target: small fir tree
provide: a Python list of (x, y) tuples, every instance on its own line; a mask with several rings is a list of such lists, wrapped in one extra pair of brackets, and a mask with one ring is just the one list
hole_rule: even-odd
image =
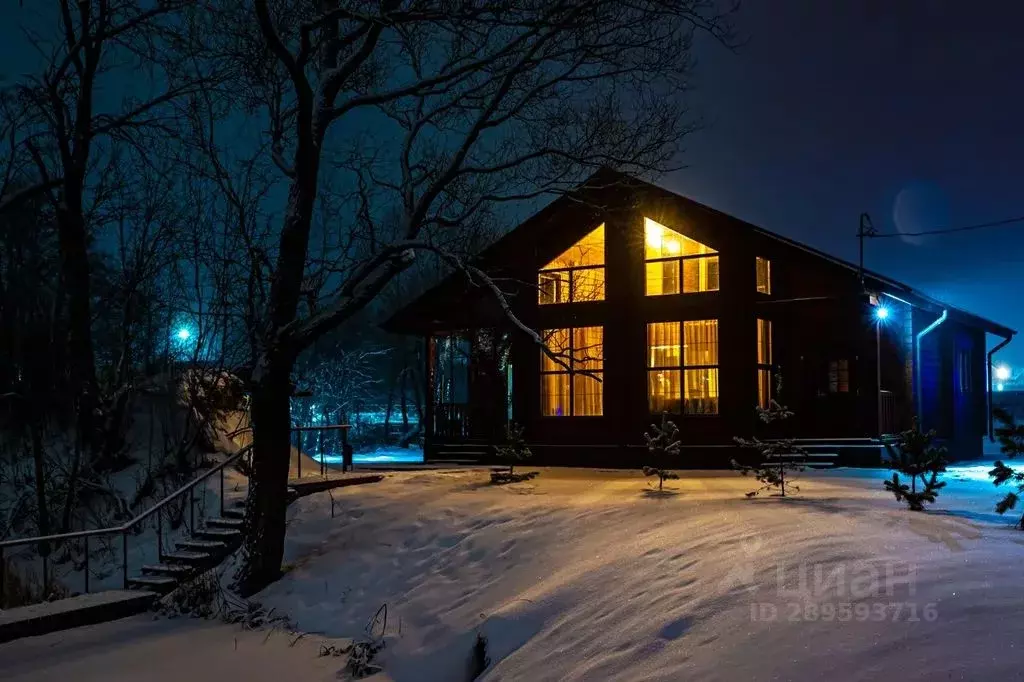
[(644, 435), (648, 451), (655, 463), (659, 465), (655, 467), (643, 466), (642, 471), (646, 477), (657, 476), (659, 480), (659, 492), (663, 490), (664, 480), (675, 480), (680, 479), (678, 475), (661, 467), (671, 458), (678, 455), (681, 446), (678, 427), (663, 414), (661, 425), (651, 424), (651, 430)]
[[(761, 440), (755, 437), (748, 439), (735, 437), (734, 441), (742, 447), (756, 450), (761, 460), (755, 465), (749, 466), (741, 464), (733, 459), (730, 465), (744, 476), (751, 475), (763, 485), (759, 488), (745, 494), (749, 499), (764, 491), (776, 489), (781, 497), (785, 497), (790, 490), (798, 492), (800, 487), (792, 483), (793, 476), (805, 470), (807, 451), (796, 444), (794, 439), (783, 439)], [(790, 418), (794, 413), (772, 398), (767, 408), (758, 406), (756, 410), (759, 421), (766, 425)]]
[[(898, 434), (894, 441), (885, 444), (890, 456), (889, 466), (894, 472), (891, 480), (884, 481), (884, 488), (895, 495), (896, 500), (906, 502), (910, 510), (923, 512), (925, 503), (934, 503), (940, 489), (946, 484), (938, 479), (940, 474), (945, 471), (945, 447), (934, 445), (935, 431), (921, 432), (915, 419), (912, 428)], [(906, 476), (909, 483), (901, 481), (900, 474)]]
[(532, 457), (532, 452), (526, 444), (523, 435), (524, 428), (514, 422), (508, 422), (505, 431), (505, 443), (496, 447), (495, 452), (497, 458), (508, 463), (508, 477), (514, 476), (514, 465)]
[[(1001, 452), (1009, 459), (1015, 459), (1019, 454), (1024, 453), (1024, 425), (1018, 424), (1010, 413), (1001, 408), (994, 408), (993, 417), (999, 424), (994, 433), (1000, 445)], [(997, 487), (1007, 483), (1016, 487), (1016, 491), (1009, 491), (996, 505), (996, 513), (1003, 514), (1016, 508), (1024, 491), (1024, 471), (1011, 467), (1000, 460), (995, 462), (994, 468), (988, 473)], [(1017, 522), (1017, 528), (1024, 529), (1024, 515)]]

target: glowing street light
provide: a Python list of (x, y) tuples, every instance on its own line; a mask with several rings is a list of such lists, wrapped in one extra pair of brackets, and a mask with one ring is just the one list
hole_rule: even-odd
[(875, 309), (875, 316), (879, 321), (883, 321), (887, 319), (889, 315), (889, 309), (884, 306), (880, 306)]
[(995, 377), (1000, 381), (1008, 381), (1011, 377), (1011, 371), (1009, 366), (1005, 365), (999, 365), (995, 370)]
[(176, 332), (176, 336), (179, 340), (183, 341), (187, 341), (191, 336), (191, 332), (186, 328), (181, 328)]

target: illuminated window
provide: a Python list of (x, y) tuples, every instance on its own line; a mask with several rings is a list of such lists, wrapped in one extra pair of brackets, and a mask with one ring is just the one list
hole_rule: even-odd
[(843, 359), (829, 362), (829, 391), (832, 393), (849, 393), (849, 367), (848, 360)]
[(564, 252), (543, 267), (538, 274), (539, 304), (546, 304), (605, 300), (605, 269), (604, 264), (605, 230), (602, 224)]
[(769, 260), (761, 257), (756, 257), (756, 288), (757, 292), (765, 294), (771, 294), (771, 265)]
[(757, 363), (758, 403), (760, 407), (767, 409), (772, 397), (772, 322), (768, 320), (757, 319)]
[(717, 251), (657, 222), (645, 217), (645, 241), (646, 295), (651, 296), (712, 291), (719, 290), (719, 258)]
[(718, 414), (718, 320), (703, 320), (699, 321), (648, 323), (647, 357), (649, 408), (652, 413)]
[(603, 326), (545, 330), (542, 336), (546, 346), (557, 360), (541, 350), (541, 413), (545, 416), (599, 416), (603, 414)]

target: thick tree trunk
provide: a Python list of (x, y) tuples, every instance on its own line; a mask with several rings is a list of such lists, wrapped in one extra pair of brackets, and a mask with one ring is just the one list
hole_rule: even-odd
[(95, 363), (92, 338), (90, 272), (86, 231), (82, 217), (81, 198), (76, 193), (74, 183), (68, 182), (64, 204), (58, 211), (57, 218), (62, 279), (67, 296), (69, 318), (68, 353), (74, 394), (77, 405), (78, 423), (78, 438), (91, 449), (95, 444), (93, 440), (92, 418), (97, 400)]
[(253, 432), (252, 469), (250, 477), (246, 512), (244, 562), (238, 577), (238, 589), (243, 596), (254, 594), (280, 577), (284, 546), (290, 449), (290, 432), (289, 381), (291, 368), (286, 361), (268, 362), (262, 367), (251, 395), (251, 416)]

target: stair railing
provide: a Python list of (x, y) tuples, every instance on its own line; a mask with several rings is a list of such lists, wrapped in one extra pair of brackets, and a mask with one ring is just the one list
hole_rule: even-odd
[[(215, 474), (219, 474), (221, 516), (224, 511), (224, 469), (239, 460), (251, 451), (253, 445), (247, 445), (231, 455), (223, 461), (181, 487), (148, 509), (121, 525), (106, 528), (0, 541), (0, 608), (4, 607), (7, 580), (5, 554), (6, 549), (29, 545), (39, 545), (43, 564), (43, 581), (44, 593), (48, 593), (50, 585), (48, 565), (49, 545), (80, 539), (84, 542), (84, 562), (83, 567), (84, 593), (88, 593), (90, 588), (89, 545), (90, 538), (121, 535), (122, 541), (122, 575), (124, 588), (128, 588), (128, 558), (129, 536), (138, 527), (153, 515), (157, 514), (158, 559), (163, 561), (163, 524), (161, 511), (173, 502), (187, 494), (189, 498), (190, 527), (195, 529), (195, 488)], [(229, 435), (229, 437), (251, 430), (247, 427)]]

